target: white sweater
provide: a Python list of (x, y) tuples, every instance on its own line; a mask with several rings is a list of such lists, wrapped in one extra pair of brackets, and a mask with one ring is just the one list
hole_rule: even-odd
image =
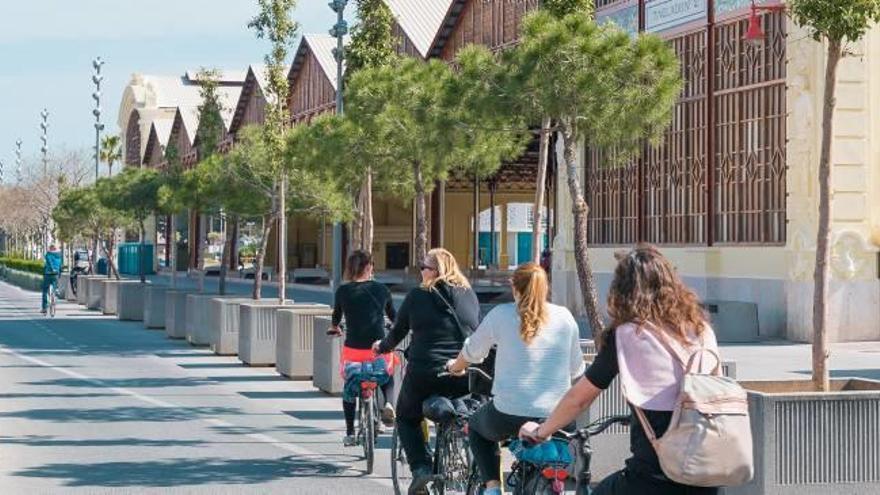
[(502, 413), (532, 418), (547, 418), (571, 385), (572, 381), (583, 374), (585, 366), (579, 342), (578, 326), (574, 318), (567, 308), (548, 303), (549, 319), (529, 345), (525, 344), (519, 334), (520, 320), (514, 303), (498, 305), (486, 316), (476, 331), (464, 344), (463, 355), (471, 363), (481, 362), (493, 346), (497, 345), (493, 391), (495, 408)]

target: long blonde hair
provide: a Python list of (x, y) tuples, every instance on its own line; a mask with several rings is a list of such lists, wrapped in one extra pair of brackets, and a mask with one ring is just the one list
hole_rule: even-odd
[(439, 275), (429, 282), (423, 282), (423, 288), (432, 289), (438, 282), (442, 281), (451, 286), (470, 288), (470, 283), (460, 270), (459, 266), (452, 253), (442, 248), (436, 248), (428, 251), (425, 260), (433, 265)]
[(517, 311), (520, 318), (520, 336), (526, 345), (530, 344), (538, 334), (542, 326), (546, 324), (549, 318), (549, 313), (547, 305), (547, 299), (549, 291), (549, 286), (546, 271), (536, 263), (530, 262), (519, 266), (514, 273), (511, 280), (516, 299)]

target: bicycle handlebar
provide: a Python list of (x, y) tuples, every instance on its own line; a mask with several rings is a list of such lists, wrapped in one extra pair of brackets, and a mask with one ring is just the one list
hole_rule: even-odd
[(593, 436), (597, 436), (615, 424), (622, 424), (628, 427), (632, 418), (628, 415), (617, 415), (601, 418), (595, 421), (573, 433), (562, 431), (555, 432), (553, 437), (566, 440), (583, 439), (587, 439)]

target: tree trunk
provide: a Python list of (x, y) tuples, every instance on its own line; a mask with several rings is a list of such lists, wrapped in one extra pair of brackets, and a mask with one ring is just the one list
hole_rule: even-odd
[(107, 255), (108, 265), (108, 270), (107, 279), (114, 278), (117, 280), (121, 279), (113, 259), (113, 253), (115, 245), (115, 233), (111, 233), (110, 238), (108, 245), (104, 247), (105, 253)]
[(287, 179), (284, 175), (279, 182), (279, 221), (278, 244), (278, 293), (279, 305), (283, 305), (286, 299), (287, 259), (287, 222), (286, 199)]
[(96, 275), (97, 273), (97, 259), (99, 250), (100, 236), (99, 232), (97, 229), (94, 234), (93, 249), (89, 260), (90, 264), (90, 270), (91, 274)]
[(357, 194), (356, 207), (355, 206), (354, 218), (350, 225), (349, 248), (349, 252), (362, 249), (364, 218), (364, 189), (362, 185)]
[(569, 192), (571, 197), (574, 222), (574, 244), (576, 265), (579, 283), (593, 338), (597, 339), (604, 329), (604, 325), (598, 310), (598, 300), (588, 248), (587, 237), (587, 217), (589, 209), (586, 203), (579, 177), (579, 172), (576, 161), (577, 147), (574, 137), (573, 122), (566, 121), (561, 124), (564, 141), (564, 158), (568, 175)]
[(139, 223), (140, 227), (140, 238), (138, 258), (138, 271), (141, 284), (146, 283), (144, 266), (145, 246), (145, 237), (146, 233), (145, 228), (144, 221), (141, 220)]
[(254, 283), (252, 296), (254, 300), (260, 300), (262, 287), (262, 274), (266, 251), (268, 245), (268, 241), (274, 221), (274, 216), (269, 215), (263, 217), (262, 237), (260, 243), (260, 247), (254, 262)]
[(831, 197), (831, 162), (833, 130), (833, 120), (835, 105), (836, 74), (842, 48), (840, 40), (829, 40), (825, 82), (821, 150), (819, 169), (819, 220), (818, 224), (814, 281), (813, 320), (814, 333), (812, 348), (813, 370), (813, 380), (815, 388), (819, 391), (827, 392), (830, 388), (830, 380), (827, 362), (829, 356), (827, 331), (828, 323), (828, 313), (827, 302), (829, 290), (830, 275)]
[(234, 239), (233, 232), (231, 232), (229, 226), (230, 221), (234, 222), (232, 231), (236, 230), (234, 226), (237, 222), (237, 219), (235, 215), (231, 215), (226, 217), (225, 221), (223, 223), (223, 234), (224, 242), (221, 260), (221, 264), (218, 283), (219, 295), (226, 295), (226, 281), (233, 249)]
[(427, 255), (427, 232), (426, 203), (424, 181), (420, 162), (413, 162), (413, 168), (416, 197), (416, 202), (415, 206), (416, 210), (416, 230), (414, 251), (417, 261), (421, 262)]
[(171, 282), (171, 288), (174, 289), (177, 287), (177, 265), (178, 249), (176, 223), (177, 214), (172, 214), (170, 217), (170, 254)]
[(364, 202), (364, 209), (363, 245), (363, 249), (373, 252), (374, 228), (372, 182), (372, 171), (369, 166), (367, 170), (366, 182), (364, 190), (365, 195)]
[(198, 261), (197, 267), (198, 273), (198, 293), (204, 293), (205, 287), (205, 280), (206, 272), (205, 265), (207, 250), (207, 244), (206, 240), (207, 232), (207, 227), (206, 223), (207, 219), (207, 215), (202, 214), (198, 214), (199, 222), (197, 245)]
[(543, 206), (549, 154), (549, 143), (551, 119), (548, 117), (543, 117), (540, 135), (539, 158), (537, 176), (536, 189), (534, 206), (532, 214), (533, 225), (532, 230), (532, 261), (536, 263), (540, 263), (543, 241), (542, 214), (541, 216)]

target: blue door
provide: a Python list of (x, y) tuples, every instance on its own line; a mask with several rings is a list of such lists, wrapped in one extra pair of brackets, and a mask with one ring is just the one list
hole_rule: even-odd
[[(491, 232), (480, 232), (479, 237), (479, 264), (488, 266), (489, 265), (493, 265), (497, 263), (497, 254), (499, 247), (498, 243), (500, 234), (496, 233), (494, 246), (490, 246)], [(490, 253), (491, 247), (494, 247), (494, 253)]]
[(516, 261), (518, 265), (531, 261), (532, 241), (532, 233), (528, 232), (519, 232), (517, 235), (517, 256)]

